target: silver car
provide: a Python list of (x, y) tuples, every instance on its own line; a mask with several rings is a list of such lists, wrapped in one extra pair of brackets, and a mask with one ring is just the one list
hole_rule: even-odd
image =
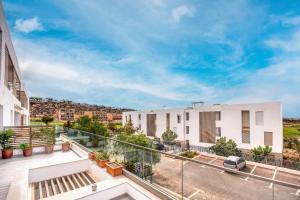
[(246, 162), (244, 158), (235, 156), (231, 156), (227, 157), (224, 161), (223, 166), (226, 168), (241, 170), (242, 169), (245, 167), (246, 167)]

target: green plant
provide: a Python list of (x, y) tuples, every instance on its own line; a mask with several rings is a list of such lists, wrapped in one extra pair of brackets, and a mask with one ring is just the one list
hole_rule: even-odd
[(19, 145), (20, 149), (24, 150), (32, 148), (31, 147), (31, 145), (26, 143), (22, 143), (21, 145), (20, 143), (20, 147)]
[(129, 118), (129, 121), (125, 124), (123, 128), (125, 133), (130, 134), (136, 133), (134, 132), (137, 130), (134, 129), (131, 118)]
[(237, 147), (237, 145), (232, 139), (226, 140), (226, 137), (221, 137), (221, 138), (217, 140), (216, 144), (210, 147), (211, 150), (218, 155), (227, 157), (230, 156), (241, 156), (241, 152)]
[(54, 128), (50, 127), (52, 128), (42, 128), (41, 127), (40, 132), (44, 140), (47, 144), (55, 144), (55, 133)]
[(186, 151), (182, 153), (179, 155), (185, 157), (189, 158), (193, 158), (198, 155), (199, 155), (199, 153), (194, 151)]
[(176, 133), (170, 130), (167, 131), (166, 131), (162, 134), (162, 138), (164, 142), (164, 143), (168, 144), (172, 144), (177, 137), (178, 137)]
[(11, 144), (11, 140), (14, 134), (14, 131), (10, 129), (7, 130), (1, 131), (0, 132), (0, 143), (1, 147), (3, 150), (10, 149), (11, 149), (10, 142)]
[(43, 116), (41, 119), (41, 121), (45, 123), (47, 125), (51, 122), (53, 122), (54, 118), (50, 116)]
[(109, 160), (109, 154), (106, 152), (96, 152), (95, 155), (95, 160)]
[(259, 162), (265, 159), (272, 151), (272, 147), (271, 147), (267, 145), (268, 146), (262, 147), (263, 146), (258, 146), (258, 147), (251, 150), (252, 158), (253, 156), (254, 161)]

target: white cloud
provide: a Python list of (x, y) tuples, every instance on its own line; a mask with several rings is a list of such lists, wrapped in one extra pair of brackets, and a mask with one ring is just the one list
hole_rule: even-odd
[(26, 19), (17, 19), (15, 23), (15, 30), (26, 33), (29, 33), (33, 31), (39, 31), (44, 30), (43, 26), (40, 21), (38, 17), (32, 17), (34, 18)]
[(280, 49), (287, 52), (300, 52), (300, 30), (299, 30), (295, 32), (289, 40), (283, 39), (274, 38), (266, 41), (265, 43), (269, 46), (273, 48)]
[(175, 21), (178, 22), (180, 21), (182, 17), (187, 16), (191, 17), (192, 15), (193, 17), (193, 13), (192, 9), (191, 9), (188, 7), (184, 5), (181, 5), (177, 7), (172, 10), (172, 16)]

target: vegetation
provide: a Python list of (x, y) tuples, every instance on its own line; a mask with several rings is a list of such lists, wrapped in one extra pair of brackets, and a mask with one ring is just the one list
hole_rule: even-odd
[(162, 138), (165, 144), (173, 144), (174, 140), (178, 137), (176, 133), (170, 130), (167, 131), (166, 131), (162, 134)]
[(47, 125), (51, 122), (55, 121), (54, 120), (54, 118), (50, 116), (43, 116), (41, 119), (41, 121), (45, 123)]
[(52, 128), (48, 128), (44, 127), (46, 128), (41, 128), (40, 131), (41, 135), (47, 144), (55, 144), (55, 130), (51, 127)]
[(193, 158), (198, 155), (200, 154), (194, 151), (186, 151), (184, 152), (179, 155), (185, 157), (189, 158)]
[(26, 143), (22, 143), (21, 145), (20, 143), (20, 147), (19, 145), (20, 149), (24, 150), (32, 148), (31, 147), (31, 145)]
[(2, 131), (0, 131), (0, 143), (1, 147), (3, 150), (7, 149), (11, 149), (10, 143), (11, 141), (12, 136), (13, 138), (14, 132), (14, 131), (10, 129)]
[(95, 159), (96, 161), (103, 160), (109, 160), (109, 154), (106, 152), (96, 152), (95, 155)]
[(298, 124), (293, 124), (295, 125), (285, 126), (283, 128), (283, 134), (285, 138), (294, 137), (299, 137), (300, 135), (300, 125)]
[(241, 156), (241, 151), (237, 148), (237, 144), (231, 139), (230, 138), (227, 142), (226, 139), (226, 137), (221, 137), (221, 138), (217, 140), (216, 144), (210, 147), (211, 150), (218, 155), (227, 157), (230, 156)]
[(129, 134), (131, 134), (135, 133), (136, 130), (134, 129), (131, 118), (129, 118), (129, 121), (124, 125), (123, 130), (125, 132)]
[(254, 161), (259, 162), (263, 160), (272, 152), (272, 148), (267, 145), (268, 146), (262, 147), (263, 146), (258, 146), (258, 147), (251, 150), (252, 158), (253, 156)]

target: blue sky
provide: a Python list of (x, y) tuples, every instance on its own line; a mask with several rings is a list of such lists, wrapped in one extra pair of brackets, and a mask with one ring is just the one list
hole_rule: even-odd
[(140, 109), (182, 106), (189, 106), (192, 101), (203, 101), (209, 103), (240, 103), (270, 101), (282, 101), (285, 115), (289, 117), (300, 117), (300, 1), (217, 1), (134, 0), (110, 1), (91, 0), (87, 1), (79, 0), (42, 0), (16, 0), (12, 1), (4, 0), (4, 7), (21, 69), (30, 95), (43, 97), (66, 98), (74, 101)]

